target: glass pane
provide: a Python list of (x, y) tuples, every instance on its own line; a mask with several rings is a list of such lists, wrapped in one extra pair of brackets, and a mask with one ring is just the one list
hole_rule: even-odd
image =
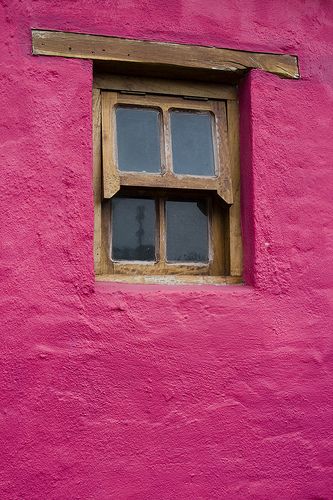
[(173, 161), (173, 171), (177, 174), (181, 174), (211, 176), (215, 175), (213, 139), (212, 134), (212, 115), (209, 113), (200, 113), (177, 111), (171, 111), (171, 118), (172, 153)]
[(153, 109), (143, 108), (117, 107), (116, 112), (117, 147), (118, 157), (118, 167), (121, 171), (144, 172), (160, 172), (161, 168), (160, 137), (160, 121), (159, 112)]
[(128, 260), (151, 261), (155, 261), (155, 201), (148, 199), (126, 198), (114, 198), (112, 201), (112, 258), (115, 260)]
[(197, 262), (208, 262), (208, 221), (207, 200), (201, 202), (185, 201), (166, 201), (166, 221), (167, 261)]

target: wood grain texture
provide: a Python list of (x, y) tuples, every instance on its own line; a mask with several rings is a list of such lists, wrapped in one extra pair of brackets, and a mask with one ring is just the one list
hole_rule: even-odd
[(237, 101), (228, 101), (227, 104), (228, 128), (229, 146), (231, 165), (231, 176), (233, 188), (233, 203), (229, 210), (229, 233), (230, 255), (230, 274), (233, 276), (242, 276), (243, 260), (242, 240), (241, 229), (241, 217), (240, 194), (240, 164), (239, 141), (239, 106)]
[(115, 150), (116, 152), (115, 144), (114, 129), (115, 131), (114, 120), (114, 107), (117, 102), (117, 93), (111, 92), (102, 92), (102, 138), (103, 178), (103, 186), (104, 198), (110, 198), (118, 192), (120, 188), (119, 174), (116, 167)]
[(158, 78), (135, 77), (119, 75), (102, 74), (94, 76), (94, 88), (98, 88), (104, 90), (108, 90), (134, 92), (141, 92), (149, 94), (157, 94), (193, 97), (221, 100), (228, 99), (233, 100), (237, 99), (237, 90), (235, 86), (212, 83), (207, 83), (192, 81), (171, 80)]
[(176, 276), (183, 275), (209, 275), (209, 264), (186, 263), (188, 264), (168, 263), (160, 261), (155, 263), (117, 262), (110, 263), (113, 269), (115, 274), (123, 274), (131, 276), (160, 275), (172, 275)]
[(206, 190), (212, 190), (217, 191), (219, 187), (218, 177), (207, 178), (209, 177), (200, 177), (175, 175), (171, 173), (167, 173), (163, 175), (159, 174), (129, 173), (120, 173), (120, 184), (124, 186), (160, 188), (179, 189)]
[(107, 275), (96, 276), (96, 281), (132, 283), (135, 284), (157, 284), (180, 285), (189, 285), (193, 284), (200, 285), (232, 285), (242, 284), (242, 278), (230, 276), (217, 276), (181, 275), (148, 275), (144, 276), (140, 275), (110, 274), (105, 274)]
[(101, 270), (100, 262), (101, 256), (101, 212), (102, 190), (102, 173), (101, 150), (101, 92), (97, 89), (93, 89), (93, 166), (93, 181), (94, 203), (94, 262), (95, 274), (100, 274)]
[(167, 110), (173, 108), (198, 111), (214, 111), (214, 101), (207, 100), (184, 99), (183, 97), (166, 95), (138, 95), (124, 94), (117, 92), (117, 104), (141, 106), (150, 106)]
[(292, 55), (251, 52), (212, 47), (134, 40), (104, 36), (56, 31), (32, 30), (32, 50), (35, 55), (59, 56), (107, 61), (116, 61), (156, 65), (165, 65), (171, 68), (175, 67), (201, 69), (207, 69), (213, 72), (223, 72), (243, 75), (248, 69), (260, 69), (286, 78), (299, 79), (299, 74), (297, 57)]
[(213, 102), (213, 109), (216, 120), (216, 125), (217, 153), (219, 168), (218, 186), (217, 191), (218, 194), (226, 203), (231, 204), (233, 203), (233, 195), (231, 173), (228, 138), (227, 125), (226, 106), (224, 102), (218, 101)]
[(111, 241), (111, 203), (107, 200), (102, 200), (102, 235), (101, 239), (102, 243), (101, 248), (101, 259), (100, 261), (101, 275), (110, 274), (114, 273), (113, 263), (110, 257)]
[(225, 264), (226, 261), (224, 247), (224, 241), (226, 237), (226, 230), (223, 211), (220, 206), (220, 201), (214, 198), (211, 202), (210, 213), (210, 243), (212, 256), (210, 264), (210, 270), (209, 274), (213, 276), (220, 276), (228, 274)]

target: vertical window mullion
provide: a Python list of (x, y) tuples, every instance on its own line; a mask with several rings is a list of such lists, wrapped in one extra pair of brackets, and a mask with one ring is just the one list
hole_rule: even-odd
[(160, 197), (159, 200), (159, 236), (159, 261), (161, 268), (165, 269), (166, 263), (166, 232), (165, 209), (165, 197)]
[(162, 111), (162, 115), (164, 135), (164, 148), (165, 170), (165, 175), (168, 176), (172, 174), (172, 161), (171, 138), (170, 121), (169, 114), (169, 106), (162, 105), (161, 107)]

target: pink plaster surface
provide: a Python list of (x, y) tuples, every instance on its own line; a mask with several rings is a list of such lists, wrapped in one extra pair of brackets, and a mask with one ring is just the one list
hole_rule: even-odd
[[(0, 193), (1, 238), (0, 285), (1, 342), (0, 347), (0, 500), (66, 499), (131, 500), (204, 499), (333, 499), (333, 472), (332, 189), (333, 127), (333, 3), (327, 0), (228, 0), (120, 0), (0, 0), (0, 162), (1, 166)], [(223, 287), (136, 286), (94, 282), (92, 248), (93, 220), (91, 139), (91, 102), (92, 64), (87, 61), (31, 56), (30, 28), (34, 27), (295, 54), (299, 56), (302, 80), (284, 80), (255, 70), (243, 83), (241, 93), (243, 223), (246, 285)]]

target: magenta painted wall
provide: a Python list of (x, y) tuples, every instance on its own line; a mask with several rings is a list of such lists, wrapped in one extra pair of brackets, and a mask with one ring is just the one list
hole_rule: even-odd
[[(333, 383), (332, 274), (333, 42), (333, 3), (329, 0), (167, 0), (1, 0), (0, 135), (1, 294), (0, 393), (0, 500), (64, 499), (132, 500), (201, 499), (333, 499)], [(94, 283), (92, 248), (93, 220), (91, 133), (91, 99), (92, 69), (91, 62), (31, 56), (31, 27), (298, 54), (302, 77), (301, 81), (283, 80), (256, 70), (244, 82), (241, 95), (242, 123), (243, 221), (247, 286), (212, 287), (138, 286)]]

